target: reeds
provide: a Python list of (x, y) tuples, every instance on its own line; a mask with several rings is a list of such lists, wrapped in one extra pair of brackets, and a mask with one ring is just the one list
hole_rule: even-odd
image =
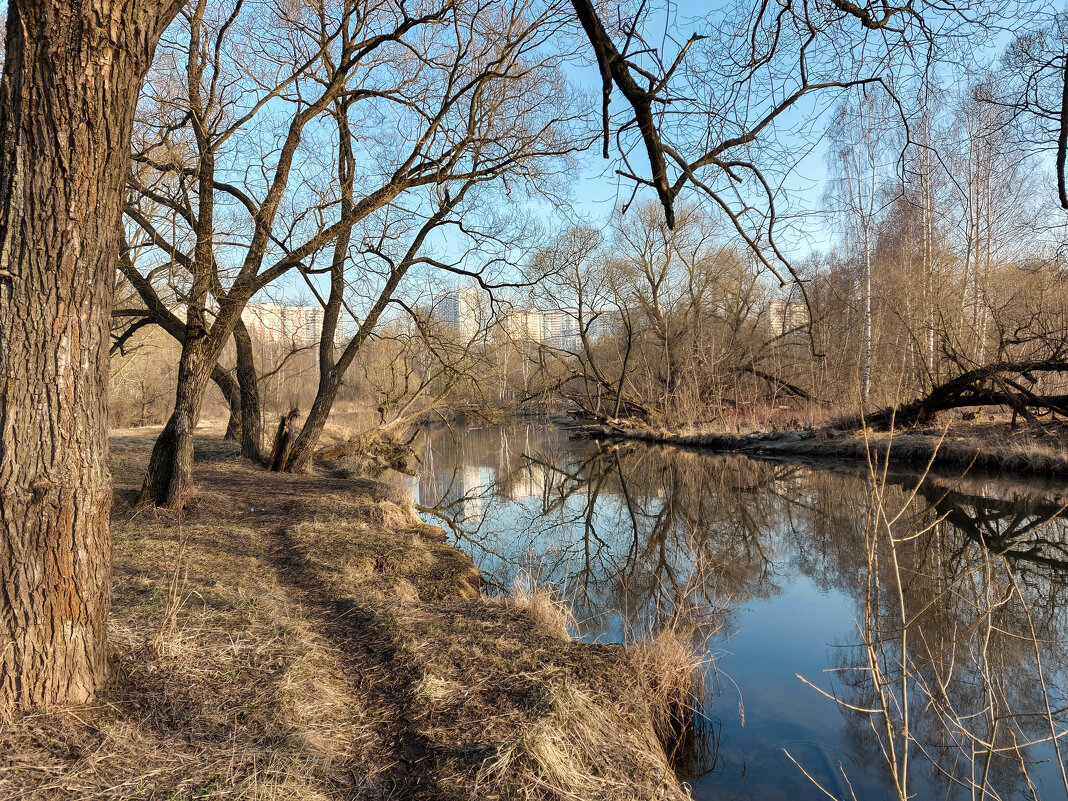
[(572, 801), (598, 801), (602, 799), (640, 799), (672, 801), (688, 798), (675, 780), (672, 768), (647, 720), (630, 718), (622, 699), (614, 704), (582, 687), (563, 680), (545, 686), (540, 700), (541, 714), (515, 738), (502, 744), (494, 756), (486, 762), (478, 777), (478, 787), (489, 794), (500, 792), (508, 796), (508, 788), (522, 787), (524, 799), (568, 799)]
[(707, 693), (706, 671), (709, 657), (698, 645), (693, 632), (688, 632), (676, 625), (662, 629), (630, 647), (630, 653), (644, 700), (658, 740), (672, 763), (681, 766), (700, 761), (694, 754), (701, 750), (702, 719)]

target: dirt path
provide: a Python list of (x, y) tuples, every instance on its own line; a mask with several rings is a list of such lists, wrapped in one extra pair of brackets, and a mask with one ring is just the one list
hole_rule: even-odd
[(374, 727), (378, 743), (363, 765), (350, 767), (357, 798), (382, 799), (404, 799), (425, 797), (432, 788), (425, 741), (413, 731), (406, 702), (413, 680), (409, 669), (398, 660), (390, 635), (381, 629), (372, 611), (329, 596), (289, 537), (284, 526), (268, 532), (270, 556), (282, 583), (303, 609), (303, 614), (318, 634), (328, 640), (342, 655), (346, 676), (354, 693), (360, 697), (367, 708), (375, 710)]
[[(226, 493), (255, 515), (267, 557), (291, 599), (301, 607), (301, 617), (338, 652), (353, 695), (372, 714), (371, 729), (374, 734), (374, 746), (337, 772), (351, 780), (351, 798), (379, 801), (436, 797), (426, 742), (412, 726), (409, 703), (411, 686), (418, 677), (412, 675), (412, 668), (398, 658), (391, 634), (383, 627), (372, 608), (334, 597), (289, 534), (292, 524), (302, 519), (301, 511), (311, 497), (325, 489), (351, 491), (352, 481), (257, 472), (246, 474), (226, 472)], [(221, 478), (208, 465), (196, 476), (203, 486)]]
[(448, 544), (441, 529), (421, 522), (398, 487), (325, 470), (319, 475), (273, 474), (238, 457), (236, 446), (213, 434), (197, 438), (196, 495), (182, 514), (133, 507), (156, 431), (138, 430), (113, 434), (111, 463), (117, 494), (112, 519), (115, 555), (109, 635), (113, 677), (99, 703), (85, 709), (41, 711), (0, 728), (5, 769), (0, 771), (0, 797), (134, 801), (228, 797), (347, 801), (571, 798), (580, 801), (684, 801), (688, 798), (658, 740), (662, 705), (630, 649), (572, 642), (545, 628), (560, 612), (481, 599), (479, 573), (472, 559)]

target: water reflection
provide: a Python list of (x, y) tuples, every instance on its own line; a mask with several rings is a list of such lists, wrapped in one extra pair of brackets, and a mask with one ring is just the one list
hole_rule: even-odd
[(702, 623), (715, 659), (713, 700), (708, 711), (715, 748), (694, 768), (696, 798), (827, 798), (863, 798), (1060, 798), (1068, 795), (1055, 742), (1065, 733), (1068, 526), (1063, 516), (1064, 488), (935, 475), (890, 474), (875, 482), (865, 472), (824, 469), (641, 446), (610, 447), (572, 440), (551, 427), (434, 432), (425, 438), (412, 490), (419, 505), (449, 522), (458, 543), (474, 557), (492, 585), (506, 591), (520, 569), (560, 588), (574, 604), (586, 638), (615, 640), (683, 612)]

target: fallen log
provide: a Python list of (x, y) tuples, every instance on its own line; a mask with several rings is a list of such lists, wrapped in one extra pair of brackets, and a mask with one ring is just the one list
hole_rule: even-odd
[(867, 416), (855, 416), (836, 422), (835, 427), (859, 429), (865, 424), (876, 430), (886, 430), (892, 426), (901, 427), (930, 424), (939, 412), (957, 408), (975, 406), (1007, 406), (1041, 428), (1034, 418), (1034, 409), (1043, 414), (1068, 415), (1068, 394), (1040, 395), (1022, 384), (1037, 384), (1039, 374), (1068, 373), (1068, 360), (1049, 360), (994, 363), (970, 370), (933, 388), (925, 397), (900, 405), (886, 408)]

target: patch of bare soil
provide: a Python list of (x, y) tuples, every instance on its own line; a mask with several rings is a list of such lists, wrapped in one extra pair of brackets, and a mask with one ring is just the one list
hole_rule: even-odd
[(633, 649), (572, 643), (547, 631), (527, 608), (479, 598), (479, 576), (469, 558), (444, 543), (444, 532), (417, 519), (407, 498), (389, 486), (365, 479), (275, 474), (237, 458), (236, 448), (217, 437), (198, 438), (197, 498), (180, 516), (132, 507), (155, 430), (116, 432), (111, 444), (117, 497), (113, 512), (115, 563), (110, 634), (114, 678), (95, 706), (36, 712), (0, 726), (0, 799), (194, 799), (685, 798), (657, 736), (660, 709), (649, 670)]

